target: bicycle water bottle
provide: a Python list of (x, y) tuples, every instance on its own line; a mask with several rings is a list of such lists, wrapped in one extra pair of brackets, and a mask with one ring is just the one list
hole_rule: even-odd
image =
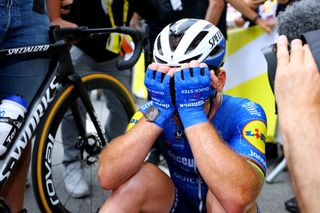
[(16, 95), (12, 95), (5, 98), (1, 101), (0, 108), (0, 156), (1, 156), (6, 153), (7, 150), (15, 135), (22, 124), (24, 116), (26, 112), (28, 106), (25, 100), (20, 96)]

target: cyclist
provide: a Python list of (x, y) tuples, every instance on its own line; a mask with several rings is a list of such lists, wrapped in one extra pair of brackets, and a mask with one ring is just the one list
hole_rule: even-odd
[[(102, 207), (100, 212), (238, 212), (259, 212), (256, 201), (263, 185), (266, 167), (265, 149), (266, 121), (266, 116), (261, 106), (246, 99), (228, 96), (221, 93), (226, 80), (226, 73), (221, 68), (226, 49), (225, 40), (218, 28), (206, 21), (195, 19), (182, 19), (165, 27), (156, 38), (154, 46), (154, 63), (147, 68), (145, 81), (151, 100), (136, 113), (130, 122), (127, 132), (113, 140), (101, 153), (98, 172), (99, 180), (102, 187), (113, 192)], [(145, 157), (153, 144), (158, 138), (161, 142), (162, 153), (167, 162), (170, 173), (170, 177), (156, 166), (144, 162)]]
[[(143, 0), (141, 1), (135, 1), (134, 7), (139, 14), (144, 19), (150, 28), (149, 35), (150, 42), (153, 44), (157, 36), (164, 27), (168, 24), (183, 18), (193, 18), (204, 19), (216, 25), (224, 35), (225, 39), (227, 39), (226, 13), (227, 9), (227, 2), (228, 2), (250, 19), (254, 19), (254, 17), (258, 17), (256, 12), (247, 5), (245, 1), (233, 0), (223, 1), (225, 0), (196, 0), (198, 1), (190, 0), (159, 0), (161, 1), (153, 0)], [(160, 154), (160, 149), (158, 143), (155, 143), (148, 156), (148, 161), (158, 165), (160, 160), (159, 156)], [(266, 22), (259, 18), (257, 21), (261, 27), (267, 31), (271, 31)]]

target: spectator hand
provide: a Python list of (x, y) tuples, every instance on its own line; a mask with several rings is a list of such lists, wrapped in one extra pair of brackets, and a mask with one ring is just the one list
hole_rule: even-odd
[(296, 39), (291, 42), (291, 52), (289, 55), (288, 46), (288, 39), (284, 36), (280, 36), (277, 45), (277, 60), (278, 62), (275, 81), (275, 93), (280, 115), (282, 113), (292, 113), (298, 116), (305, 113), (305, 110), (315, 112), (319, 112), (320, 104), (320, 77), (318, 68), (308, 45), (303, 45), (301, 40)]
[(159, 120), (158, 118), (153, 122), (161, 128), (163, 128), (167, 122), (172, 116), (175, 109), (171, 98), (170, 91), (170, 83), (173, 75), (174, 69), (167, 66), (160, 65), (153, 63), (148, 68), (146, 72), (145, 85), (151, 98), (153, 106), (154, 106), (160, 111)]
[(176, 98), (176, 103), (178, 112), (184, 128), (186, 128), (196, 124), (208, 121), (207, 116), (205, 112), (204, 107), (205, 102), (214, 92), (213, 88), (211, 87), (210, 74), (208, 67), (204, 64), (200, 64), (196, 61), (192, 61), (189, 68), (187, 64), (182, 66), (180, 71), (175, 72), (174, 77), (175, 82)]
[(51, 19), (50, 24), (53, 25), (58, 25), (63, 28), (73, 28), (78, 27), (78, 25), (71, 22), (66, 21), (64, 20), (60, 17), (55, 17), (57, 18)]
[(256, 24), (266, 31), (267, 33), (271, 33), (271, 30), (274, 25), (275, 25), (275, 21), (266, 21), (261, 18), (258, 18), (256, 22)]
[(254, 10), (266, 1), (267, 0), (245, 0), (245, 1), (248, 5), (250, 8), (254, 9)]

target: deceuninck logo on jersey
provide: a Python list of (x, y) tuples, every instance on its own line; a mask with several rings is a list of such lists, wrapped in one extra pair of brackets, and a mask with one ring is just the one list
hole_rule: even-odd
[(263, 121), (259, 120), (253, 120), (246, 124), (242, 130), (242, 134), (245, 139), (262, 153), (265, 154), (265, 148), (266, 136), (267, 130), (266, 125)]

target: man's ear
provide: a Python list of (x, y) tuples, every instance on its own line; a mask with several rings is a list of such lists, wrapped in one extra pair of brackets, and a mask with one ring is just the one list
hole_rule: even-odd
[(216, 87), (217, 92), (222, 92), (223, 89), (226, 81), (226, 72), (223, 70), (221, 68), (217, 75), (218, 81)]

